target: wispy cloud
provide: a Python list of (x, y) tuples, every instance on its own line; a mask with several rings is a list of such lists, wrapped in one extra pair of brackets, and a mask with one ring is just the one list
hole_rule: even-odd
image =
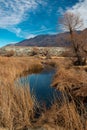
[(63, 15), (65, 11), (64, 11), (62, 7), (59, 7), (57, 11), (57, 14), (59, 14)]
[(0, 28), (3, 28), (13, 32), (17, 34), (18, 35), (20, 34), (22, 30), (20, 28), (16, 28), (18, 27), (16, 26), (22, 22), (27, 19), (27, 17), (29, 14), (29, 12), (34, 11), (37, 9), (38, 5), (43, 4), (41, 5), (45, 5), (47, 3), (42, 0), (37, 1), (39, 0), (0, 0)]
[(26, 39), (34, 38), (36, 35), (32, 34), (28, 34), (26, 37)]
[(5, 27), (9, 26), (7, 27), (11, 26), (16, 25), (23, 21), (26, 16), (26, 12), (30, 9), (30, 11), (34, 9), (36, 9), (37, 5), (38, 4), (34, 1), (36, 0), (8, 0), (10, 1), (4, 0), (0, 0), (0, 27)]
[(33, 33), (41, 33), (47, 31), (53, 30), (53, 28), (46, 28), (43, 26), (44, 27), (39, 30), (35, 31), (31, 32)]
[(70, 9), (67, 9), (67, 11), (72, 11), (72, 12), (77, 14), (78, 13), (82, 19), (84, 24), (83, 29), (86, 28), (87, 28), (87, 14), (86, 16), (87, 12), (87, 0), (79, 0), (79, 2)]

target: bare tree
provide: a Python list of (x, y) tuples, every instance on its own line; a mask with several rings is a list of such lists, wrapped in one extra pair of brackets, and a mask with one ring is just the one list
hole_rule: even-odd
[(77, 33), (76, 30), (80, 29), (83, 25), (83, 23), (82, 19), (81, 19), (79, 14), (75, 14), (71, 12), (68, 12), (64, 14), (64, 16), (59, 20), (62, 22), (59, 22), (63, 25), (63, 29), (69, 32), (70, 36), (70, 40), (72, 45), (72, 49), (77, 59), (76, 60), (74, 63), (74, 64), (79, 65), (85, 65), (86, 63), (86, 56), (85, 55), (86, 51), (84, 49), (84, 38), (81, 33)]

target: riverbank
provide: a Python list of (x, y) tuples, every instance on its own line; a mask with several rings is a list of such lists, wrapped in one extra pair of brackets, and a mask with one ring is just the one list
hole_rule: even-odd
[(41, 61), (36, 58), (22, 57), (0, 57), (0, 127), (4, 127), (10, 129), (10, 130), (15, 129), (15, 130), (21, 128), (19, 129), (23, 129), (26, 126), (31, 126), (31, 123), (30, 118), (32, 114), (33, 116), (34, 110), (34, 106), (35, 108), (34, 102), (35, 104), (34, 99), (35, 101), (34, 96), (32, 99), (33, 94), (31, 97), (29, 86), (26, 85), (22, 87), (19, 83), (17, 86), (15, 86), (14, 81), (17, 77), (19, 77), (23, 74), (27, 72), (29, 73), (33, 72), (32, 73), (40, 70), (44, 67), (43, 66), (41, 62)]
[(32, 72), (30, 71), (34, 72), (36, 70), (42, 69), (43, 67), (43, 65), (42, 65), (40, 60), (36, 58), (30, 57), (0, 57), (0, 84), (5, 84), (13, 82), (16, 77), (17, 79), (17, 76), (19, 76), (25, 72)]
[[(14, 128), (16, 130), (21, 130), (25, 129), (27, 130), (30, 126), (34, 125), (35, 127), (38, 126), (43, 126), (47, 130), (51, 129), (68, 130), (75, 130), (73, 129), (80, 130), (86, 130), (87, 122), (87, 112), (84, 103), (87, 103), (86, 96), (87, 98), (87, 70), (87, 66), (73, 66), (73, 65), (70, 59), (66, 57), (53, 57), (50, 59), (46, 59), (46, 57), (42, 58), (28, 57), (0, 57), (0, 86), (1, 84), (0, 91), (0, 126), (5, 127), (11, 130)], [(56, 67), (56, 73), (53, 80), (52, 86), (57, 88), (58, 90), (62, 92), (62, 100), (60, 96), (58, 101), (55, 96), (55, 101), (53, 105), (50, 109), (46, 111), (46, 109), (42, 112), (40, 117), (36, 122), (33, 118), (34, 113), (37, 102), (36, 104), (34, 96), (35, 95), (31, 96), (29, 86), (20, 87), (22, 86), (15, 87), (13, 83), (15, 79), (23, 74), (23, 73), (28, 72), (34, 72), (43, 68), (43, 65), (52, 65), (50, 66)]]
[[(62, 88), (63, 90), (67, 88), (66, 87), (71, 89), (72, 93), (73, 91), (74, 96), (80, 96), (84, 98), (85, 97), (87, 97), (87, 92), (86, 94), (87, 90), (87, 77), (86, 79), (87, 75), (87, 65), (83, 66), (75, 66), (72, 64), (72, 60), (70, 58), (66, 57), (67, 58), (63, 57), (62, 58), (58, 58), (60, 59), (58, 60), (59, 59), (55, 60), (56, 66), (57, 64), (57, 69), (56, 74), (54, 78), (53, 84), (52, 85), (56, 87), (58, 89), (62, 91)], [(64, 86), (66, 88), (63, 88)]]
[[(53, 60), (56, 64), (57, 68), (56, 73), (53, 80), (52, 86), (59, 90), (60, 91), (62, 96), (57, 97), (57, 101), (55, 95), (55, 101), (50, 110), (49, 110), (45, 112), (44, 113), (40, 120), (40, 122), (46, 121), (49, 125), (52, 129), (52, 127), (56, 129), (71, 130), (87, 130), (87, 66), (75, 66), (72, 64), (72, 60), (69, 58), (61, 57), (58, 58)], [(52, 60), (51, 61), (52, 63)]]

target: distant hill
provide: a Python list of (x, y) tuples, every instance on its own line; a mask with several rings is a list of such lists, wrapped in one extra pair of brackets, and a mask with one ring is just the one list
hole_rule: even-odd
[[(39, 35), (33, 38), (27, 39), (22, 41), (15, 44), (14, 45), (17, 46), (30, 46), (45, 47), (69, 47), (70, 45), (68, 38), (69, 34), (70, 33), (64, 32), (66, 33), (62, 33), (54, 35)], [(87, 29), (82, 30), (84, 31), (78, 31), (78, 33), (83, 33), (87, 35)], [(9, 46), (13, 45), (14, 44), (12, 44)]]
[(15, 46), (31, 46), (46, 47), (60, 47), (69, 46), (69, 43), (67, 39), (68, 33), (60, 33), (62, 34), (50, 35), (40, 35), (36, 36), (36, 37), (21, 41), (21, 42), (15, 44)]

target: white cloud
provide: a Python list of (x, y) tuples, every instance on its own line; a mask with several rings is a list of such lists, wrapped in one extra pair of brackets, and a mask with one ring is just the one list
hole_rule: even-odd
[(18, 36), (19, 36), (22, 31), (21, 28), (11, 27), (10, 27), (6, 30), (13, 32)]
[(21, 35), (19, 34), (23, 32), (20, 31), (23, 31), (19, 28), (17, 28), (17, 25), (24, 21), (25, 19), (26, 21), (27, 15), (30, 13), (28, 12), (35, 11), (37, 9), (38, 5), (42, 5), (40, 4), (44, 5), (47, 3), (42, 0), (0, 0), (0, 28), (3, 28), (15, 33), (18, 35)]
[(83, 29), (86, 28), (87, 28), (87, 0), (79, 0), (79, 2), (70, 9), (67, 9), (67, 11), (71, 11), (76, 14), (78, 13), (83, 21), (84, 25), (83, 24)]
[(34, 38), (36, 35), (32, 34), (28, 34), (26, 37), (26, 39)]
[(42, 30), (46, 30), (48, 28), (44, 25), (42, 25), (40, 29)]
[(59, 7), (57, 12), (59, 15), (59, 12), (62, 16), (64, 13), (64, 11), (62, 7)]
[(13, 28), (9, 28), (8, 31), (14, 32), (16, 35), (18, 37), (26, 39), (32, 38), (36, 36), (37, 35), (32, 34), (29, 32), (21, 30), (20, 28), (12, 27)]
[(31, 33), (41, 33), (47, 31), (53, 30), (53, 28), (47, 28), (44, 26), (42, 26), (40, 30), (34, 31)]
[(26, 16), (26, 12), (29, 10), (32, 11), (30, 10), (36, 9), (37, 5), (37, 1), (36, 3), (35, 0), (8, 0), (10, 1), (6, 0), (0, 0), (0, 27), (4, 28), (7, 27), (11, 26), (16, 25), (23, 21)]

